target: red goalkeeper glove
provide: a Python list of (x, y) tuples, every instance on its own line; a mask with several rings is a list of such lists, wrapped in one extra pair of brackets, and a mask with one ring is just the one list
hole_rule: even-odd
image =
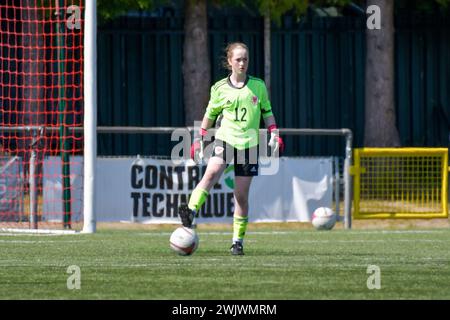
[(200, 138), (196, 138), (191, 146), (190, 153), (190, 155), (192, 160), (196, 161), (197, 159), (202, 160), (204, 156), (203, 152), (204, 148), (204, 143), (203, 139), (207, 134), (207, 130), (202, 128), (200, 128), (199, 135), (200, 133)]
[(276, 154), (279, 151), (280, 154), (283, 153), (285, 145), (282, 139), (279, 135), (279, 131), (276, 125), (274, 124), (268, 127), (268, 131), (270, 134), (270, 139), (268, 144), (271, 148), (272, 150), (272, 154)]

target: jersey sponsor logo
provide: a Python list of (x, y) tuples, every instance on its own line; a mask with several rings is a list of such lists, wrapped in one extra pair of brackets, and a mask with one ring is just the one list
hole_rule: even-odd
[(254, 104), (256, 106), (258, 103), (258, 97), (257, 96), (253, 96), (252, 99), (253, 106)]
[(223, 153), (224, 149), (224, 148), (220, 146), (216, 146), (214, 150), (214, 153), (217, 155), (219, 155)]

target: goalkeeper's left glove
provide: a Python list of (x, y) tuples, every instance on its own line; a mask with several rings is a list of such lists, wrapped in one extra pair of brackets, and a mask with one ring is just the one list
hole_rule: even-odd
[(271, 148), (272, 152), (272, 154), (276, 154), (279, 150), (280, 155), (284, 150), (284, 143), (282, 139), (279, 135), (279, 131), (276, 125), (275, 124), (268, 126), (268, 131), (270, 134), (270, 139), (268, 144)]

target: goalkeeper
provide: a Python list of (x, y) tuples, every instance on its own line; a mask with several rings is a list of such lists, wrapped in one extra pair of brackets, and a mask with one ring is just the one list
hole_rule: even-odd
[(213, 126), (218, 116), (222, 115), (220, 127), (216, 132), (213, 153), (208, 163), (205, 174), (192, 193), (188, 204), (182, 204), (179, 208), (179, 212), (183, 226), (191, 228), (195, 226), (195, 217), (208, 197), (209, 191), (219, 179), (228, 164), (233, 159), (235, 175), (234, 198), (233, 236), (231, 250), (232, 255), (244, 255), (243, 244), (248, 222), (248, 216), (249, 206), (248, 201), (250, 185), (253, 177), (258, 175), (258, 150), (260, 118), (263, 117), (265, 125), (271, 136), (269, 144), (273, 153), (282, 152), (285, 145), (279, 134), (271, 108), (265, 83), (260, 79), (247, 75), (249, 59), (249, 50), (245, 44), (237, 42), (227, 45), (224, 64), (231, 73), (228, 77), (217, 82), (211, 88), (210, 99), (200, 129), (200, 140), (195, 140), (191, 148), (191, 156), (193, 160), (197, 153), (203, 158), (203, 138), (207, 135), (207, 130)]

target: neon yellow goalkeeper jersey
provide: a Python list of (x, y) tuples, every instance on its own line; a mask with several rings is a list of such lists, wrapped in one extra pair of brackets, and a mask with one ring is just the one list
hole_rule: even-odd
[(221, 113), (223, 116), (220, 127), (216, 132), (215, 138), (226, 142), (239, 150), (253, 147), (259, 144), (259, 131), (261, 115), (265, 119), (273, 114), (266, 87), (264, 81), (256, 77), (248, 76), (244, 85), (241, 89), (233, 86), (229, 78), (225, 78), (215, 83), (211, 88), (210, 100), (207, 107), (205, 116), (214, 121)]

